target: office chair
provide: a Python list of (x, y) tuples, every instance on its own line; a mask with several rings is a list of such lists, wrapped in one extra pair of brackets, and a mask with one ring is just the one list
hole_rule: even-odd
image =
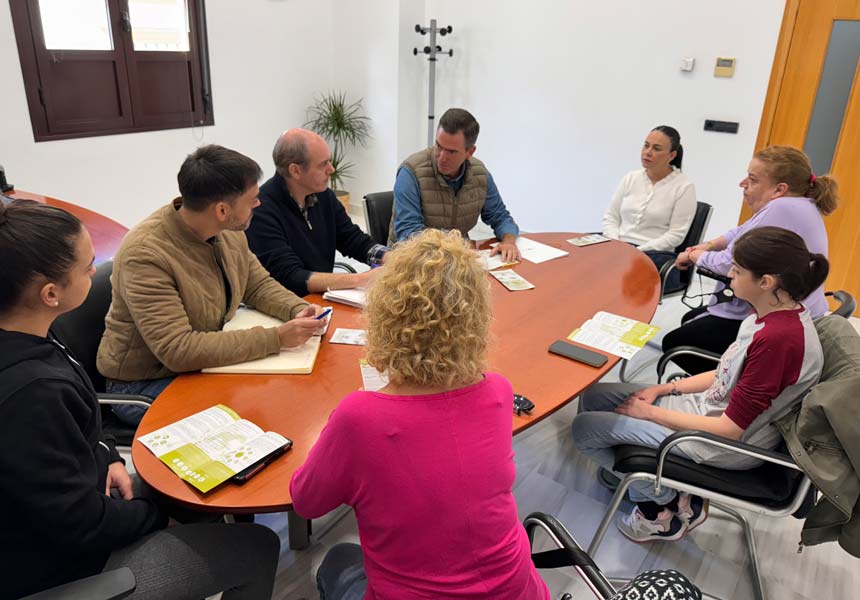
[(99, 345), (105, 329), (105, 320), (111, 301), (111, 286), (112, 260), (98, 265), (96, 273), (93, 278), (91, 289), (86, 299), (80, 307), (62, 315), (55, 320), (50, 330), (58, 341), (69, 350), (72, 355), (83, 367), (96, 390), (99, 402), (102, 406), (103, 429), (105, 433), (114, 437), (118, 448), (130, 449), (135, 430), (122, 422), (115, 416), (109, 405), (130, 404), (149, 407), (151, 403), (148, 398), (139, 395), (119, 394), (110, 394), (105, 391), (105, 379), (98, 370), (96, 364), (96, 357)]
[(136, 589), (136, 582), (133, 572), (127, 567), (122, 567), (117, 569), (100, 573), (86, 578), (71, 582), (27, 596), (21, 600), (117, 600), (128, 596)]
[[(701, 243), (707, 230), (712, 213), (712, 206), (703, 202), (697, 202), (696, 212), (686, 236), (674, 251), (676, 255), (686, 250), (686, 248), (695, 246)], [(673, 260), (662, 265), (659, 272), (661, 285), (660, 304), (665, 298), (686, 292), (693, 279), (693, 270), (679, 271), (680, 283), (673, 287), (669, 287), (669, 276), (674, 264)]]
[[(768, 450), (701, 431), (680, 431), (666, 438), (658, 448), (630, 445), (619, 445), (614, 448), (615, 458), (613, 472), (626, 474), (618, 486), (611, 502), (588, 548), (588, 554), (594, 557), (630, 485), (637, 481), (653, 482), (657, 494), (665, 487), (697, 495), (710, 500), (711, 506), (728, 514), (740, 522), (749, 551), (753, 588), (756, 600), (765, 598), (759, 570), (753, 531), (747, 519), (735, 509), (742, 509), (772, 517), (794, 516), (802, 519), (815, 503), (815, 491), (809, 478), (786, 452), (784, 447)], [(820, 337), (824, 356), (824, 366), (820, 382), (808, 393), (813, 395), (821, 384), (852, 376), (860, 366), (860, 336), (842, 316), (828, 315), (817, 320), (815, 325)], [(762, 466), (746, 470), (720, 469), (668, 453), (672, 448), (690, 440), (762, 460)], [(853, 364), (856, 369), (844, 369), (845, 362)]]
[[(578, 544), (562, 523), (550, 515), (539, 512), (533, 512), (527, 516), (523, 523), (529, 539), (530, 545), (534, 548), (535, 534), (537, 530), (542, 530), (553, 543), (556, 549), (531, 554), (532, 561), (537, 569), (553, 569), (567, 567), (572, 567), (595, 596), (602, 600), (639, 600), (672, 598), (676, 600), (702, 599), (701, 591), (684, 576), (676, 571), (643, 572), (617, 591), (613, 585), (604, 575), (589, 555)], [(561, 600), (572, 600), (571, 594), (564, 594)]]
[(388, 245), (388, 240), (389, 232), (393, 211), (394, 200), (393, 191), (371, 193), (364, 196), (363, 208), (369, 236), (378, 244)]

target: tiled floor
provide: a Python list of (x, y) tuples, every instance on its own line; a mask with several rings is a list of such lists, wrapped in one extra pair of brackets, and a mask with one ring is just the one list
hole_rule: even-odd
[[(518, 474), (514, 490), (521, 518), (536, 509), (555, 515), (568, 527), (581, 545), (587, 546), (612, 495), (595, 481), (596, 468), (576, 451), (569, 432), (570, 423), (576, 412), (576, 401), (514, 439)], [(744, 600), (752, 597), (746, 550), (738, 524), (714, 511), (708, 522), (679, 542), (638, 545), (628, 541), (612, 526), (595, 559), (608, 576), (624, 577), (651, 568), (674, 568), (688, 575), (708, 594), (722, 598)], [(796, 553), (801, 522), (790, 518), (776, 520), (752, 515), (767, 598), (786, 600), (846, 600), (860, 597), (860, 563), (835, 544), (806, 548), (801, 555)], [(274, 597), (278, 599), (317, 598), (314, 574), (325, 553), (333, 545), (343, 541), (358, 542), (358, 535), (353, 513), (345, 508), (314, 523), (315, 534), (310, 549), (299, 552), (287, 550), (286, 514), (261, 515), (257, 518), (280, 533), (284, 541), (279, 574)], [(571, 569), (542, 572), (557, 599), (562, 592), (571, 592), (575, 598), (592, 598)], [(685, 309), (677, 299), (671, 299), (658, 309), (654, 322), (667, 330), (676, 326)], [(658, 355), (656, 347), (647, 347), (633, 362), (639, 364)], [(646, 368), (637, 379), (653, 382), (654, 368)], [(617, 368), (605, 380), (617, 380)], [(353, 214), (355, 220), (361, 224), (362, 216)]]

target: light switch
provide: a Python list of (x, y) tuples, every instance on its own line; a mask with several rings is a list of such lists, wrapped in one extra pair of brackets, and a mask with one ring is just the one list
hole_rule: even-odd
[(686, 72), (690, 72), (694, 70), (695, 64), (695, 58), (691, 57), (683, 57), (681, 63), (680, 70)]
[(714, 77), (725, 77), (729, 78), (733, 77), (736, 62), (736, 58), (721, 57), (717, 57), (714, 72)]

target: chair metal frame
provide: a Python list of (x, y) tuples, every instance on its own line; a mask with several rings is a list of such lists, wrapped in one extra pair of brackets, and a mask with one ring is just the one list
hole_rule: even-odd
[(666, 476), (663, 472), (666, 458), (672, 448), (684, 442), (693, 441), (703, 443), (804, 473), (789, 456), (778, 452), (770, 451), (701, 431), (681, 431), (667, 437), (659, 447), (657, 467), (654, 473), (643, 471), (628, 473), (621, 481), (587, 549), (588, 555), (595, 556), (613, 519), (630, 486), (636, 481), (649, 481), (654, 483), (656, 493), (661, 493), (663, 486), (707, 498), (712, 505), (737, 520), (741, 526), (749, 552), (750, 571), (756, 600), (765, 600), (753, 531), (748, 519), (736, 509), (740, 509), (775, 518), (789, 516), (801, 509), (811, 489), (811, 480), (803, 473), (788, 504), (775, 508), (731, 496)]

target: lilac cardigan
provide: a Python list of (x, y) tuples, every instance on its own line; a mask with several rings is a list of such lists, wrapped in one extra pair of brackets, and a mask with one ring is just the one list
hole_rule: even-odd
[[(699, 258), (696, 265), (726, 276), (732, 264), (732, 256), (734, 243), (742, 234), (757, 227), (770, 226), (780, 227), (797, 233), (805, 242), (810, 252), (828, 255), (828, 239), (821, 213), (810, 198), (792, 197), (782, 197), (768, 203), (744, 223), (722, 235), (727, 241), (727, 248), (721, 251), (705, 252)], [(751, 306), (745, 301), (735, 298), (728, 302), (715, 304), (715, 296), (707, 312), (714, 316), (735, 320), (742, 320), (753, 312)], [(828, 309), (822, 285), (803, 300), (813, 319), (824, 315)], [(718, 290), (723, 288), (723, 284), (718, 284)]]

